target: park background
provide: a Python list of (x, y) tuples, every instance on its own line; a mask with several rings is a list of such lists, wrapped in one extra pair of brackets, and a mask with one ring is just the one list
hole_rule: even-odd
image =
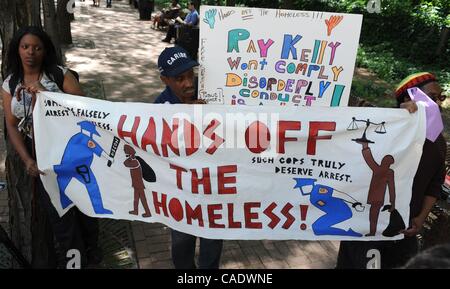
[[(145, 14), (154, 15), (163, 8), (169, 6), (170, 1), (154, 0), (113, 0), (113, 8), (106, 8), (105, 0), (100, 0), (100, 7), (92, 7), (92, 0), (0, 0), (0, 46), (2, 53), (0, 80), (6, 77), (4, 62), (8, 46), (13, 34), (20, 26), (35, 25), (43, 27), (56, 45), (64, 63), (79, 73), (81, 85), (87, 96), (116, 101), (139, 101), (152, 102), (164, 87), (160, 81), (156, 65), (158, 55), (165, 47), (173, 45), (161, 42), (166, 31), (152, 29), (152, 21), (142, 19)], [(307, 1), (283, 0), (242, 1), (238, 0), (214, 1), (193, 1), (198, 4), (320, 11), (363, 14), (363, 22), (351, 91), (351, 105), (372, 105), (380, 107), (395, 107), (393, 91), (398, 83), (409, 74), (422, 71), (435, 73), (446, 95), (450, 97), (450, 2), (446, 0), (392, 0), (388, 1), (370, 0), (313, 0)], [(150, 224), (102, 219), (101, 224), (101, 244), (107, 254), (102, 268), (171, 268), (169, 230), (160, 224)], [(263, 241), (230, 241), (225, 243), (221, 268), (330, 268), (334, 267), (339, 242)], [(25, 211), (10, 211), (11, 195), (16, 189), (11, 184), (25, 179), (20, 161), (2, 137), (0, 143), (0, 180), (7, 182), (7, 189), (0, 191), (0, 224), (11, 235), (16, 225), (25, 226)], [(448, 216), (448, 203), (442, 199), (430, 216), (422, 236), (422, 244), (424, 248), (440, 243), (448, 242), (450, 238), (450, 222)], [(446, 139), (450, 138), (450, 100), (442, 104)], [(0, 243), (0, 268), (9, 268), (14, 263), (8, 251)], [(28, 183), (20, 182), (19, 190), (31, 190)], [(183, 0), (179, 2), (186, 14), (188, 1)], [(74, 13), (66, 6), (75, 1)], [(30, 250), (24, 244), (19, 244), (24, 251)], [(4, 129), (1, 121), (0, 128), (3, 136)], [(4, 112), (0, 109), (1, 118)]]

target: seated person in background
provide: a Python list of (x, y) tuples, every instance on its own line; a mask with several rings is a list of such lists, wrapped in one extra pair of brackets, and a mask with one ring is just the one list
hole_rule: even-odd
[(198, 24), (199, 16), (199, 15), (196, 9), (194, 2), (190, 1), (188, 7), (189, 11), (190, 11), (188, 15), (186, 16), (185, 20), (183, 20), (179, 17), (177, 17), (174, 22), (169, 24), (169, 28), (167, 32), (166, 37), (161, 41), (165, 42), (170, 43), (172, 38), (176, 37), (176, 28), (180, 26), (181, 25), (191, 26), (192, 27)]
[(153, 25), (153, 27), (157, 29), (163, 27), (161, 26), (165, 26), (169, 25), (169, 20), (175, 19), (175, 18), (179, 16), (179, 13), (181, 9), (181, 6), (177, 3), (180, 1), (176, 0), (172, 0), (172, 2), (169, 8), (165, 9), (163, 9), (161, 13), (160, 11), (154, 18)]

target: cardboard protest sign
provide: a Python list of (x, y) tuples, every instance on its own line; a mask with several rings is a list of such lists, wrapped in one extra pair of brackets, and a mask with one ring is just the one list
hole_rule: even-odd
[[(308, 107), (244, 106), (238, 112), (225, 105), (176, 105), (111, 102), (43, 91), (39, 96), (33, 115), (38, 167), (47, 174), (41, 178), (57, 211), (62, 214), (74, 205), (89, 216), (163, 223), (174, 229), (206, 238), (232, 239), (374, 240), (403, 237), (397, 232), (408, 222), (412, 183), (420, 158), (425, 137), (425, 112), (422, 106), (414, 115), (402, 109), (335, 107)], [(395, 224), (390, 222), (392, 209), (395, 209)], [(375, 218), (368, 213), (375, 208), (379, 213)]]
[(338, 106), (347, 106), (350, 91), (363, 15), (305, 11), (299, 11), (236, 7), (200, 6), (200, 33), (199, 56), (200, 67), (199, 76), (199, 96), (211, 103), (258, 105)]

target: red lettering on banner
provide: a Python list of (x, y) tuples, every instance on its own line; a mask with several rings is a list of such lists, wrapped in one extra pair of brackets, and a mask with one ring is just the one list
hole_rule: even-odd
[(178, 144), (178, 128), (179, 122), (178, 118), (174, 118), (173, 121), (172, 130), (169, 126), (167, 122), (163, 119), (163, 127), (161, 145), (162, 150), (162, 154), (164, 157), (168, 157), (168, 151), (167, 147), (170, 147), (173, 153), (174, 153), (178, 156), (180, 156)]
[(269, 128), (263, 123), (259, 121), (255, 121), (247, 127), (245, 134), (245, 140), (247, 148), (253, 153), (259, 154), (266, 150), (270, 145), (270, 138), (271, 140)]
[(336, 126), (336, 122), (310, 122), (309, 135), (307, 145), (307, 154), (310, 155), (315, 155), (316, 153), (316, 140), (329, 139), (333, 138), (332, 137), (331, 135), (322, 136), (318, 136), (318, 131), (322, 130), (327, 131), (335, 131)]
[(177, 198), (172, 198), (169, 202), (169, 209), (170, 213), (175, 220), (179, 222), (180, 221), (183, 219), (183, 208), (180, 202)]
[(236, 188), (235, 186), (231, 187), (225, 187), (226, 184), (236, 184), (236, 176), (232, 176), (226, 177), (225, 174), (234, 173), (238, 172), (237, 171), (237, 165), (230, 165), (226, 166), (219, 166), (218, 169), (218, 193), (221, 194), (236, 194), (237, 192)]
[[(308, 208), (310, 206), (306, 205), (300, 205), (301, 221), (305, 221), (306, 219)], [(306, 230), (307, 228), (307, 227), (306, 223), (302, 223), (300, 226), (301, 231), (302, 230)]]
[[(226, 187), (226, 185), (236, 184), (236, 175), (229, 176), (228, 174), (237, 173), (237, 165), (228, 165), (226, 166), (221, 166), (217, 167), (217, 194), (236, 194), (237, 190), (235, 186)], [(201, 179), (198, 175), (198, 169), (190, 169), (191, 177), (191, 191), (194, 195), (199, 193), (199, 186), (203, 186), (203, 194), (211, 194), (212, 190), (210, 168), (202, 168), (202, 175)], [(188, 172), (188, 170), (173, 164), (170, 164), (170, 168), (176, 170), (176, 175), (177, 187), (181, 190), (183, 190), (182, 180), (182, 176), (183, 172)]]
[(286, 137), (285, 134), (287, 130), (300, 130), (301, 128), (301, 122), (299, 121), (279, 121), (278, 126), (278, 135), (277, 152), (280, 153), (284, 154), (285, 152), (285, 143), (289, 141), (297, 141), (298, 139), (294, 137)]
[(228, 205), (227, 203), (228, 213), (228, 228), (242, 228), (242, 223), (240, 222), (235, 222), (234, 219), (234, 205), (233, 203), (229, 203)]
[(202, 178), (199, 178), (196, 169), (191, 169), (192, 177), (192, 193), (197, 194), (198, 194), (198, 189), (199, 185), (202, 185), (203, 187), (204, 194), (211, 194), (211, 182), (210, 177), (209, 168), (203, 168), (202, 171)]
[(201, 208), (201, 205), (197, 205), (194, 210), (192, 208), (186, 200), (185, 205), (187, 224), (192, 225), (192, 220), (194, 219), (198, 220), (198, 223), (200, 227), (203, 227), (204, 225), (203, 216)]
[(148, 125), (144, 134), (141, 141), (141, 148), (145, 151), (147, 151), (147, 145), (151, 145), (151, 146), (153, 150), (156, 155), (160, 156), (160, 155), (156, 141), (156, 125), (153, 117), (150, 117)]
[(209, 138), (214, 142), (208, 147), (206, 151), (207, 153), (212, 155), (217, 150), (220, 145), (224, 143), (224, 139), (214, 133), (214, 130), (220, 125), (220, 121), (213, 119), (204, 131), (203, 135)]
[(262, 227), (262, 223), (260, 222), (253, 222), (253, 220), (257, 220), (259, 216), (258, 213), (252, 212), (252, 208), (259, 208), (261, 204), (260, 202), (250, 202), (248, 203), (244, 203), (244, 208), (245, 224), (245, 228), (254, 229), (261, 229)]
[[(161, 125), (156, 124), (154, 118), (150, 117), (147, 126), (140, 142), (140, 146), (143, 150), (148, 151), (146, 146), (150, 145), (156, 155), (161, 155), (164, 157), (169, 157), (169, 148), (175, 156), (180, 156), (179, 136), (180, 138), (179, 122), (179, 118), (173, 118), (171, 127), (164, 118)], [(247, 149), (252, 153), (259, 154), (265, 151), (270, 147), (271, 135), (270, 129), (265, 123), (258, 121), (254, 121), (245, 129), (245, 141)], [(310, 121), (309, 127), (306, 151), (307, 155), (316, 155), (316, 150), (317, 140), (330, 140), (332, 135), (319, 136), (319, 131), (335, 131), (336, 127), (336, 122), (316, 121)], [(286, 142), (300, 141), (298, 137), (286, 137), (287, 131), (301, 131), (302, 127), (302, 123), (298, 121), (279, 120), (276, 135), (276, 150), (278, 154), (286, 154)], [(191, 156), (199, 150), (200, 146), (200, 133), (196, 126), (187, 120), (183, 120), (183, 139), (185, 148), (186, 156)], [(221, 125), (220, 120), (212, 119), (203, 132), (203, 136), (213, 141), (205, 152), (212, 155), (226, 141), (214, 131)], [(139, 148), (137, 134), (140, 123), (140, 117), (135, 117), (130, 131), (123, 130), (127, 119), (127, 115), (121, 115), (118, 125), (118, 135), (120, 139), (130, 138), (133, 144)], [(158, 143), (157, 136), (157, 130), (160, 126), (162, 130), (161, 135), (161, 143)]]
[[(273, 202), (261, 209), (261, 202), (227, 203), (225, 209), (225, 203), (203, 204), (199, 204), (194, 207), (187, 201), (182, 202), (176, 197), (168, 199), (171, 194), (161, 194), (158, 196), (157, 192), (153, 192), (153, 201), (156, 213), (160, 215), (164, 214), (165, 217), (171, 218), (178, 222), (182, 222), (186, 224), (201, 227), (205, 227), (205, 218), (207, 218), (207, 227), (213, 229), (218, 228), (241, 229), (239, 228), (250, 229), (262, 229), (267, 227), (273, 229), (279, 225), (281, 216), (286, 217), (282, 227), (284, 229), (291, 229), (296, 219), (291, 213), (294, 206), (290, 203), (279, 204)], [(306, 220), (308, 205), (299, 205), (301, 213), (300, 219), (297, 219), (302, 223), (299, 229), (304, 230), (308, 227), (304, 222)], [(260, 216), (261, 212), (271, 219), (268, 224), (265, 218), (261, 223)], [(234, 218), (242, 212), (244, 220)], [(278, 206), (282, 207), (279, 213), (274, 213)], [(197, 224), (192, 224), (195, 219)], [(223, 217), (226, 212), (227, 217)], [(237, 214), (234, 211), (238, 210)], [(206, 217), (202, 214), (205, 213)]]
[(121, 115), (118, 126), (118, 137), (124, 140), (126, 136), (127, 137), (131, 138), (133, 144), (138, 147), (137, 137), (136, 136), (137, 130), (139, 126), (140, 121), (140, 117), (136, 116), (131, 131), (125, 131), (123, 130), (123, 126), (127, 118), (127, 116), (125, 115)]
[(164, 215), (164, 216), (168, 217), (167, 202), (167, 195), (165, 194), (161, 194), (161, 203), (158, 199), (157, 192), (154, 191), (152, 192), (153, 196), (153, 203), (157, 214), (161, 214), (160, 209), (162, 208)]
[(262, 212), (271, 219), (270, 223), (267, 225), (272, 229), (279, 223), (281, 219), (273, 213), (273, 211), (277, 206), (275, 202), (273, 202)]
[(170, 163), (170, 168), (176, 170), (177, 186), (181, 191), (183, 189), (182, 184), (182, 172), (187, 172), (187, 170), (181, 167), (171, 164)]
[(207, 206), (208, 215), (209, 225), (210, 228), (225, 228), (225, 225), (223, 224), (217, 224), (216, 221), (222, 219), (222, 214), (216, 214), (215, 211), (218, 210), (222, 210), (222, 204), (211, 204)]
[(186, 150), (186, 155), (189, 156), (196, 152), (199, 148), (200, 144), (200, 136), (199, 132), (195, 126), (195, 125), (190, 122), (186, 120), (184, 120), (184, 135)]
[(283, 229), (287, 229), (291, 226), (295, 219), (289, 212), (292, 209), (293, 205), (289, 203), (287, 203), (283, 208), (281, 211), (281, 212), (286, 218), (286, 220), (282, 227)]

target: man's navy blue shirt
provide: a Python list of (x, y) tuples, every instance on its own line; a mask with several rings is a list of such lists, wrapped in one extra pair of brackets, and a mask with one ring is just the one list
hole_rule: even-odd
[(182, 103), (180, 99), (174, 94), (168, 86), (166, 86), (166, 89), (158, 96), (154, 102), (155, 103), (165, 103), (167, 102), (171, 104), (178, 104)]
[[(159, 96), (158, 96), (154, 102), (155, 103), (167, 103), (167, 102), (171, 104), (179, 104), (183, 103), (172, 91), (167, 85), (166, 88)], [(195, 101), (197, 98), (197, 94), (195, 94), (193, 98)]]

